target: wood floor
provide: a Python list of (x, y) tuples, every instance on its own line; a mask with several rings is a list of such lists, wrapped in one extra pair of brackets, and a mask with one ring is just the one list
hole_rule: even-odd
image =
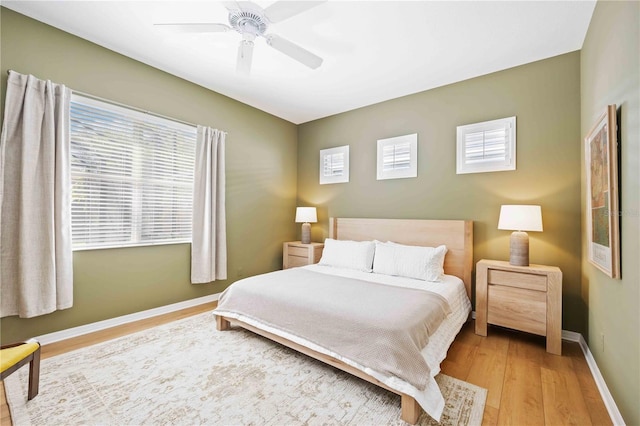
[[(545, 353), (545, 338), (490, 326), (487, 338), (475, 335), (473, 321), (465, 325), (448, 352), (447, 358), (442, 365), (443, 373), (488, 389), (488, 393), (483, 420), (483, 425), (608, 425), (612, 424), (578, 343), (563, 342), (563, 353), (562, 357)], [(216, 304), (206, 304), (200, 306), (84, 336), (42, 347), (42, 357), (45, 358), (182, 318), (212, 309)], [(1, 411), (0, 426), (11, 426), (11, 421), (4, 393), (4, 386), (0, 386), (0, 405)]]
[(562, 357), (545, 352), (545, 337), (490, 326), (487, 338), (474, 334), (474, 322), (469, 322), (463, 328), (451, 347), (441, 367), (443, 373), (488, 389), (483, 425), (611, 425), (612, 423), (579, 345), (575, 343), (562, 341)]

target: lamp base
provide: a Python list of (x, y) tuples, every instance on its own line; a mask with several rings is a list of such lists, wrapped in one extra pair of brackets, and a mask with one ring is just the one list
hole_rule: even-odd
[(510, 241), (510, 257), (509, 264), (516, 266), (529, 266), (529, 238), (526, 232), (519, 231), (515, 231), (511, 234)]
[(310, 223), (302, 223), (301, 242), (303, 244), (310, 244), (311, 240), (311, 227)]

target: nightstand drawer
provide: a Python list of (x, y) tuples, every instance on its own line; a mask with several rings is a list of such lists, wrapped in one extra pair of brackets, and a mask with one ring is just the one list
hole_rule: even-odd
[(494, 284), (520, 288), (534, 290), (543, 292), (547, 291), (547, 275), (540, 275), (508, 271), (489, 269), (488, 272), (488, 284)]
[(547, 315), (547, 296), (544, 292), (519, 288), (500, 285), (488, 285), (488, 308), (487, 319), (489, 323), (502, 326), (521, 330), (543, 336), (546, 335)]
[(298, 247), (291, 245), (288, 248), (288, 252), (289, 256), (295, 256), (307, 258), (309, 254), (309, 249), (305, 247)]
[(316, 243), (304, 244), (299, 241), (294, 242), (285, 242), (283, 245), (283, 268), (285, 269), (309, 265), (318, 263), (322, 255), (324, 244), (322, 243)]
[(309, 261), (307, 257), (293, 256), (289, 255), (291, 256), (288, 256), (288, 267), (294, 267), (305, 266), (309, 264)]

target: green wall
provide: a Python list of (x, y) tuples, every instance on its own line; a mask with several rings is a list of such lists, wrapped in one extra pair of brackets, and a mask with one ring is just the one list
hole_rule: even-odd
[[(640, 424), (640, 349), (640, 262), (640, 191), (639, 2), (598, 2), (583, 50), (382, 103), (297, 126), (253, 108), (1, 7), (0, 59), (0, 108), (3, 113), (8, 68), (63, 83), (71, 88), (183, 120), (227, 130), (227, 204), (230, 280), (203, 285), (189, 284), (189, 244), (74, 252), (75, 307), (34, 319), (3, 318), (0, 325), (3, 343), (219, 292), (236, 279), (281, 267), (281, 242), (294, 239), (300, 227), (292, 222), (296, 204), (318, 206), (319, 222), (312, 227), (316, 242), (328, 236), (328, 216), (474, 219), (475, 258), (508, 259), (509, 232), (496, 230), (501, 203), (535, 203), (543, 206), (544, 233), (531, 233), (531, 262), (559, 266), (563, 271), (563, 328), (584, 334), (619, 408), (628, 424)], [(606, 104), (619, 104), (622, 120), (621, 198), (622, 202), (622, 280), (611, 280), (586, 261), (584, 176), (582, 140)], [(517, 171), (455, 175), (455, 126), (517, 115)], [(418, 178), (377, 181), (375, 169), (376, 140), (411, 133), (419, 133)], [(351, 148), (351, 178), (348, 184), (318, 185), (319, 149), (349, 144)]]
[[(542, 205), (544, 233), (530, 232), (530, 261), (534, 263), (560, 266), (564, 274), (563, 291), (563, 329), (585, 332), (585, 310), (580, 293), (581, 274), (580, 269), (580, 54), (575, 52), (366, 107), (300, 125), (298, 129), (298, 204), (318, 206), (319, 223), (311, 227), (313, 240), (319, 241), (328, 236), (328, 216), (445, 219), (466, 219), (474, 221), (474, 259), (508, 259), (510, 232), (497, 230), (500, 205), (514, 203)], [(456, 175), (456, 126), (517, 115), (517, 171)], [(418, 178), (376, 181), (376, 140), (380, 139), (418, 132)], [(319, 185), (319, 149), (350, 144), (350, 183)]]
[[(588, 262), (586, 226), (582, 231), (582, 294), (588, 305), (588, 344), (611, 393), (626, 423), (630, 425), (640, 425), (640, 188), (640, 2), (605, 2), (599, 1), (596, 6), (581, 54), (581, 134), (584, 138), (609, 104), (617, 104), (620, 113), (621, 151), (620, 171), (621, 233), (621, 280), (610, 279)], [(583, 166), (582, 175), (582, 211), (584, 224), (586, 211), (586, 174)]]
[(74, 306), (70, 309), (31, 319), (3, 318), (0, 325), (2, 342), (12, 341), (220, 292), (240, 275), (251, 275), (278, 269), (282, 264), (282, 242), (295, 238), (294, 220), (296, 197), (297, 151), (297, 127), (291, 123), (181, 79), (9, 10), (1, 7), (0, 74), (2, 109), (3, 114), (8, 69), (65, 84), (70, 88), (186, 121), (218, 128), (227, 132), (227, 198), (228, 280), (202, 285), (190, 285), (190, 246), (186, 244), (74, 252)]

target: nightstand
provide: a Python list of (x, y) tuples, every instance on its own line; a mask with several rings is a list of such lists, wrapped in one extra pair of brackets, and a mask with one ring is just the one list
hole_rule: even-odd
[(283, 269), (308, 265), (318, 263), (321, 257), (324, 246), (324, 243), (316, 243), (304, 244), (299, 241), (293, 242), (285, 242), (283, 245)]
[(558, 267), (531, 264), (530, 266), (514, 266), (505, 261), (481, 260), (476, 264), (476, 314), (475, 333), (483, 336), (487, 336), (487, 323), (540, 335), (546, 337), (546, 351), (561, 356), (562, 291), (562, 272)]

